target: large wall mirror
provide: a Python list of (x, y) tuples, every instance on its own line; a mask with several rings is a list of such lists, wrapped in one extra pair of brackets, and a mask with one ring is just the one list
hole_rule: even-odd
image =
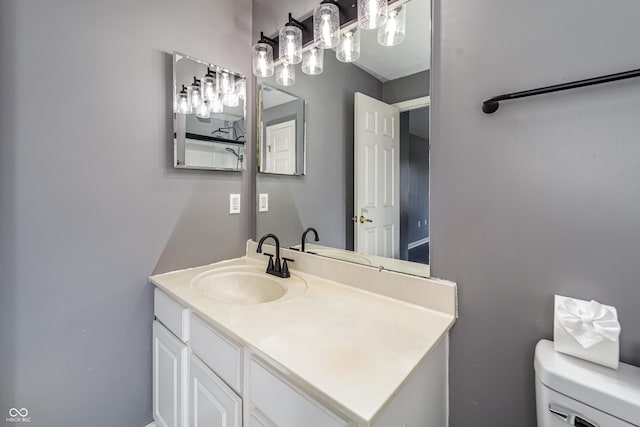
[(258, 200), (268, 200), (268, 205), (256, 206), (256, 238), (272, 231), (279, 236), (284, 246), (300, 248), (302, 232), (308, 227), (317, 228), (319, 241), (310, 238), (304, 250), (320, 255), (423, 276), (430, 276), (429, 259), (430, 234), (429, 229), (429, 106), (431, 25), (429, 0), (411, 0), (402, 4), (406, 18), (405, 36), (401, 43), (393, 46), (381, 46), (377, 30), (360, 30), (360, 55), (356, 61), (348, 63), (338, 61), (334, 50), (324, 50), (323, 71), (318, 75), (306, 75), (299, 65), (295, 66), (295, 83), (287, 87), (278, 86), (274, 78), (258, 79), (258, 86), (283, 91), (294, 98), (305, 100), (306, 144), (306, 171), (303, 177), (256, 173), (256, 189)]
[(174, 53), (173, 69), (174, 75), (174, 168), (238, 171), (245, 170), (246, 116), (245, 112), (246, 96), (246, 78), (242, 75), (207, 62), (179, 53)]

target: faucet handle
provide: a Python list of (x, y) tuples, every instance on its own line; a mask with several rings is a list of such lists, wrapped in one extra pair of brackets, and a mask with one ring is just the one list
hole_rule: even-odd
[(288, 262), (295, 262), (294, 260), (289, 258), (283, 257), (282, 271), (281, 270), (283, 279), (284, 278), (286, 278), (290, 277), (290, 275), (288, 267)]
[(266, 256), (269, 256), (268, 266), (267, 267), (267, 271), (273, 271), (274, 269), (273, 254), (267, 253), (262, 253)]

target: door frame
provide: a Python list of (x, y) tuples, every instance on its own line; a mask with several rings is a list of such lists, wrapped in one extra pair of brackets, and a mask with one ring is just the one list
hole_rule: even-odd
[(421, 108), (430, 107), (430, 95), (421, 97), (408, 100), (391, 104), (399, 109), (401, 113), (404, 112), (413, 110)]

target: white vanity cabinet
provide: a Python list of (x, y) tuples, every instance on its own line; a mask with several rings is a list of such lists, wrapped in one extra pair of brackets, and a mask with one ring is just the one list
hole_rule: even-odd
[[(243, 378), (245, 374), (244, 355), (250, 352), (220, 332), (215, 330), (187, 309), (182, 307), (160, 290), (155, 289), (155, 310), (156, 320), (153, 324), (153, 391), (154, 419), (159, 427), (213, 426), (228, 427), (301, 427), (346, 427), (352, 425), (289, 384), (264, 362), (253, 356), (246, 371), (248, 388), (243, 392)], [(247, 421), (243, 423), (243, 398), (250, 402)], [(183, 340), (176, 337), (177, 332)]]

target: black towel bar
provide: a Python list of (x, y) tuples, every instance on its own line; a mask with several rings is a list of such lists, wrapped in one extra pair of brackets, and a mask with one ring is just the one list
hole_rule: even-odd
[(482, 111), (487, 114), (491, 114), (497, 111), (499, 107), (499, 102), (549, 93), (584, 87), (632, 78), (640, 77), (640, 69), (587, 79), (529, 90), (507, 94), (500, 95), (483, 101)]

